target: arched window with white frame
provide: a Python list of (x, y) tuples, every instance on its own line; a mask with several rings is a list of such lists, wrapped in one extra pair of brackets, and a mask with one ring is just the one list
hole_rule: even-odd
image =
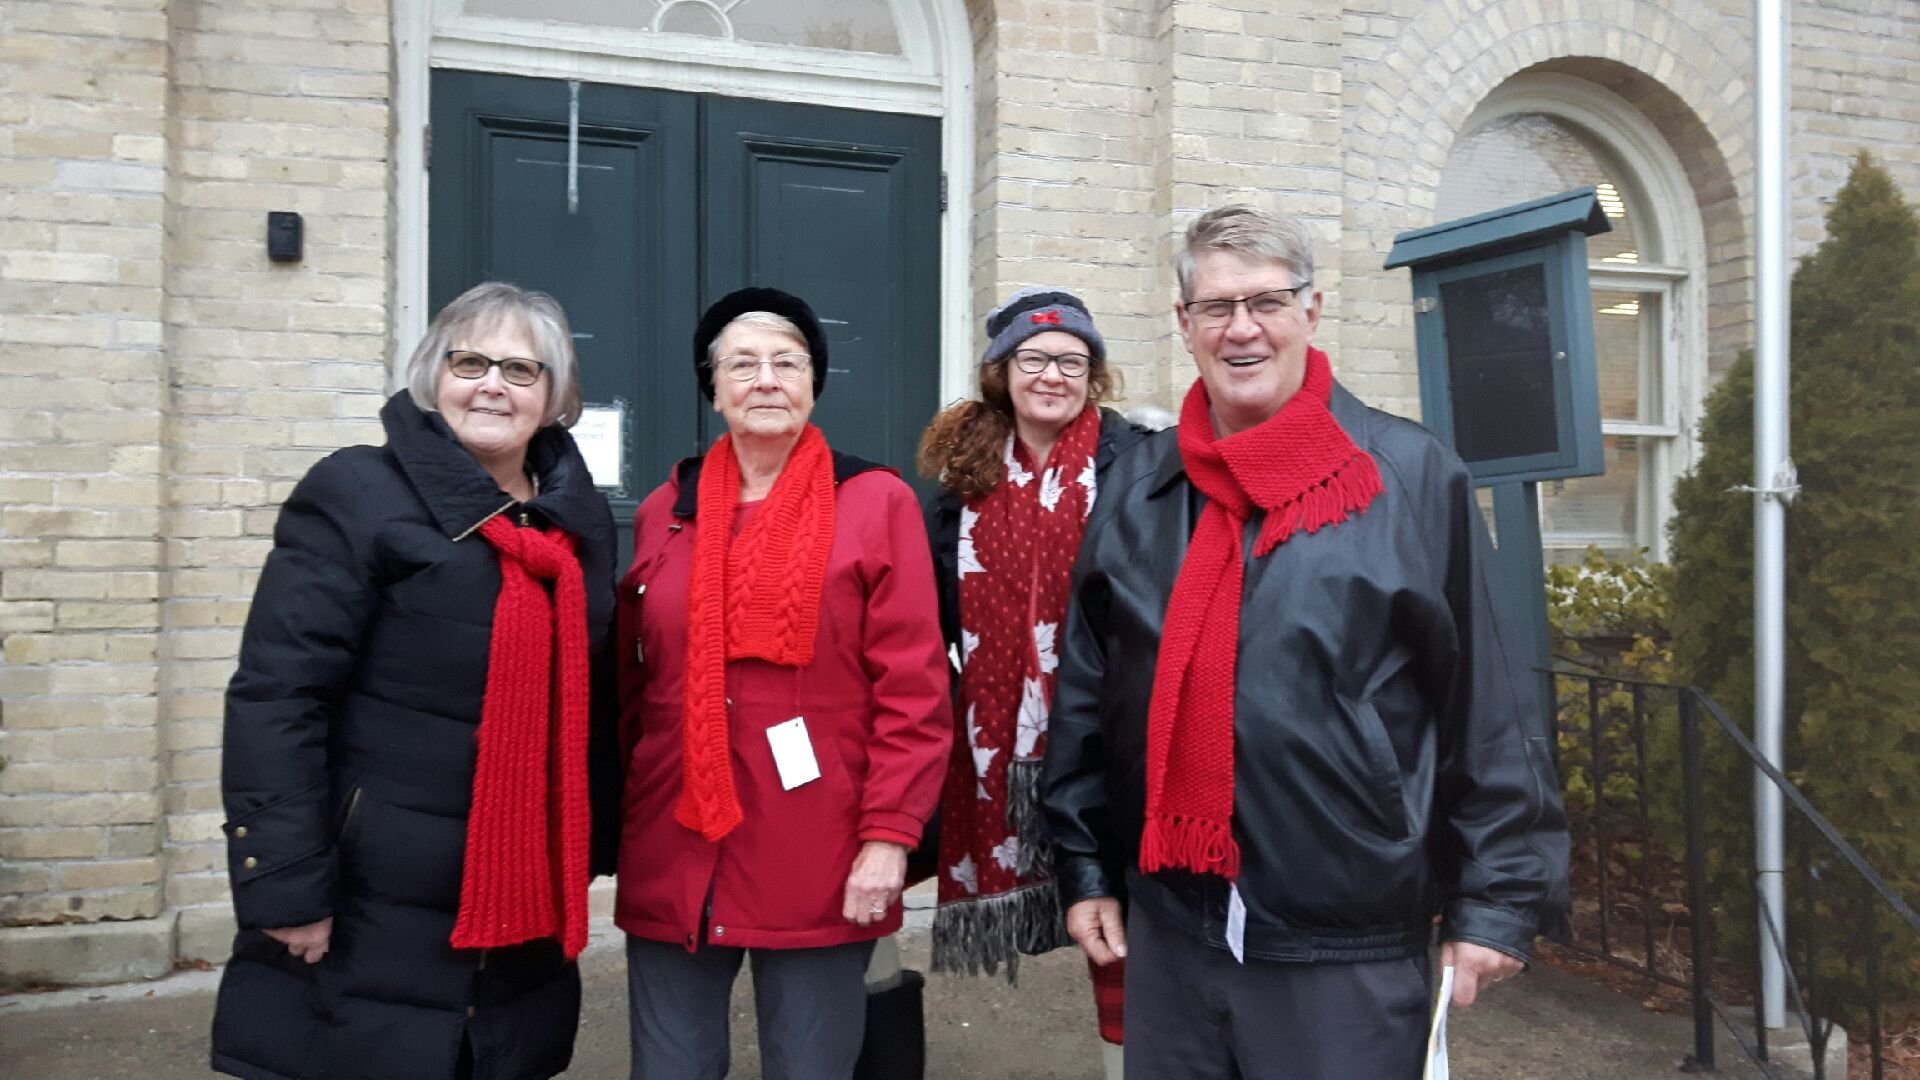
[(1693, 462), (1692, 432), (1705, 382), (1703, 238), (1699, 212), (1677, 158), (1648, 120), (1627, 102), (1596, 84), (1565, 75), (1525, 74), (1502, 85), (1473, 113), (1452, 146), (1437, 194), (1436, 221), (1451, 220), (1586, 185), (1595, 187), (1612, 231), (1588, 238), (1588, 251), (1606, 474), (1545, 484), (1541, 488), (1542, 534), (1548, 560), (1576, 561), (1590, 545), (1618, 556), (1641, 548), (1663, 559), (1674, 482)]

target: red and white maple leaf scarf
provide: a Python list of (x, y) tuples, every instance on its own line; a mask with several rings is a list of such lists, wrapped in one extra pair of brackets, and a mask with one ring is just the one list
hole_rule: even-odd
[(993, 491), (962, 509), (958, 564), (962, 663), (956, 719), (959, 726), (943, 792), (939, 847), (939, 902), (934, 931), (934, 969), (993, 972), (1004, 961), (1011, 970), (1020, 955), (1039, 953), (1065, 943), (1037, 806), (1037, 782), (1058, 667), (1057, 639), (1067, 608), (1071, 571), (1096, 493), (1095, 460), (1101, 425), (1099, 410), (1089, 406), (1064, 429), (1043, 468), (1017, 437), (1010, 437), (1003, 480)]

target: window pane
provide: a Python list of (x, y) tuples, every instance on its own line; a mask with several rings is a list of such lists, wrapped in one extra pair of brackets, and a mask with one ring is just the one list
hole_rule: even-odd
[(730, 11), (737, 37), (743, 40), (857, 52), (899, 55), (901, 48), (888, 0), (744, 0)]
[(1557, 448), (1558, 433), (1552, 352), (1547, 323), (1547, 300), (1543, 268), (1537, 263), (1447, 282), (1439, 288), (1444, 319), (1454, 444), (1461, 457), (1470, 463), (1553, 452)]
[(664, 33), (679, 33), (724, 38), (729, 36), (727, 24), (719, 11), (705, 4), (695, 3), (667, 3), (659, 18), (658, 29)]
[(1556, 551), (1576, 556), (1591, 544), (1612, 554), (1623, 555), (1638, 549), (1644, 542), (1637, 534), (1642, 451), (1641, 440), (1631, 436), (1605, 436), (1604, 441), (1605, 474), (1542, 484), (1540, 494), (1544, 546), (1554, 561), (1565, 561)]
[(649, 30), (662, 5), (654, 0), (466, 0), (464, 9), (467, 14), (579, 24), (635, 30)]
[(1661, 298), (1659, 293), (1601, 289), (1592, 290), (1594, 333), (1602, 420), (1654, 424), (1665, 422), (1660, 400)]
[(1451, 149), (1438, 194), (1435, 218), (1438, 222), (1493, 210), (1583, 186), (1594, 185), (1613, 231), (1588, 238), (1589, 259), (1595, 265), (1631, 265), (1661, 261), (1655, 237), (1642, 236), (1641, 197), (1623, 168), (1596, 138), (1571, 123), (1543, 114), (1516, 114), (1496, 120), (1457, 139)]
[(889, 0), (465, 0), (464, 11), (469, 14), (703, 36), (792, 46), (893, 55), (902, 51)]

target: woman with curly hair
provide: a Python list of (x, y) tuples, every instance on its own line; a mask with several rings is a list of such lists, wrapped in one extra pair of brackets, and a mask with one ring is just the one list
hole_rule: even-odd
[[(1027, 289), (1013, 295), (986, 318), (988, 341), (979, 373), (980, 398), (957, 403), (936, 416), (922, 437), (919, 470), (942, 486), (928, 513), (944, 635), (960, 665), (956, 678), (955, 739), (942, 800), (938, 847), (939, 904), (933, 930), (934, 970), (1017, 974), (1018, 959), (1068, 944), (1035, 795), (1056, 668), (1055, 633), (1065, 615), (1070, 573), (1102, 471), (1148, 432), (1098, 404), (1116, 393), (1104, 342), (1081, 299), (1061, 290)], [(1120, 1042), (1120, 963), (1093, 969), (1103, 1039)]]

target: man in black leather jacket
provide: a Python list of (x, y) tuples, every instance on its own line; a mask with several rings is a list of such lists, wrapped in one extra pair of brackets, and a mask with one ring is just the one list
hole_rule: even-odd
[(1180, 331), (1201, 372), (1177, 427), (1147, 438), (1109, 469), (1076, 566), (1042, 789), (1069, 931), (1095, 962), (1127, 956), (1127, 1068), (1133, 1080), (1225, 1076), (1298, 1080), (1419, 1076), (1429, 1013), (1429, 951), (1437, 918), (1442, 963), (1455, 968), (1454, 1004), (1524, 967), (1534, 938), (1564, 911), (1568, 839), (1547, 738), (1536, 734), (1537, 680), (1494, 608), (1488, 583), (1489, 543), (1465, 465), (1422, 427), (1367, 407), (1331, 380), (1325, 355), (1310, 347), (1322, 297), (1312, 289), (1311, 238), (1300, 221), (1230, 206), (1197, 219), (1178, 258)]

